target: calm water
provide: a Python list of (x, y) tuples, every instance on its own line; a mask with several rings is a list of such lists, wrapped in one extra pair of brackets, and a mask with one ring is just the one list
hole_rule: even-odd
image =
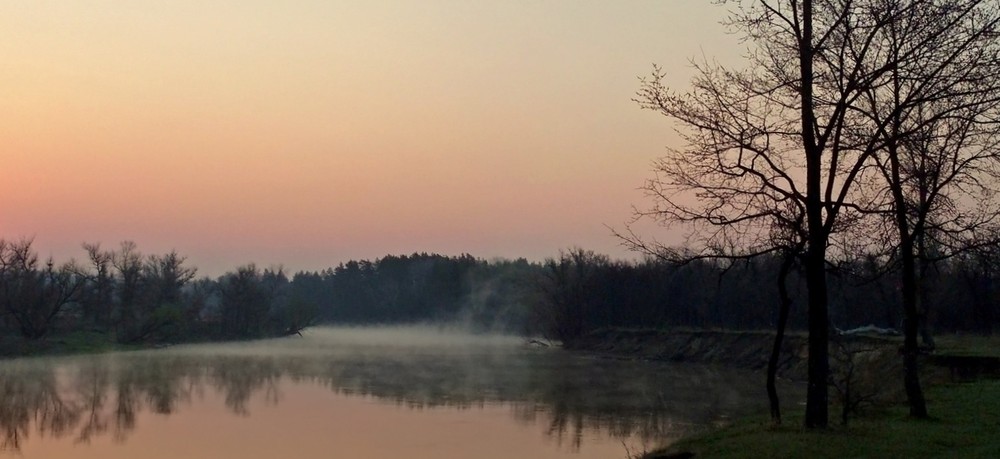
[(179, 346), (162, 350), (60, 358), (24, 359), (0, 362), (0, 457), (47, 458), (397, 458), (626, 458), (626, 452), (652, 448), (691, 431), (764, 406), (762, 375), (702, 366), (625, 361), (524, 345), (523, 338), (478, 336), (428, 329), (318, 329), (309, 330), (304, 337), (236, 344)]

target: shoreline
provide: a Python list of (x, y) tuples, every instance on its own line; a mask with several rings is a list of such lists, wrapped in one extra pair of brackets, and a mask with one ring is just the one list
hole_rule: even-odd
[[(663, 361), (714, 364), (755, 371), (765, 371), (773, 344), (774, 332), (679, 328), (673, 329), (597, 329), (564, 348), (611, 355), (621, 357)], [(900, 342), (891, 338), (863, 335), (843, 336), (831, 344), (831, 353), (840, 348), (854, 353), (854, 357), (867, 365), (893, 360)], [(800, 332), (788, 332), (783, 340), (781, 356), (778, 367), (778, 377), (794, 381), (805, 381), (807, 373), (807, 336)]]
[[(740, 458), (745, 457), (793, 458), (804, 457), (1000, 457), (1000, 439), (995, 436), (996, 426), (1000, 426), (1000, 349), (993, 346), (995, 338), (974, 336), (945, 336), (938, 351), (922, 359), (923, 380), (932, 420), (909, 419), (901, 379), (900, 338), (852, 334), (831, 341), (831, 366), (848, 366), (861, 375), (858, 382), (879, 393), (879, 398), (850, 416), (847, 425), (841, 424), (840, 415), (842, 406), (831, 386), (830, 427), (824, 430), (808, 430), (801, 426), (805, 408), (783, 403), (783, 424), (775, 426), (766, 412), (736, 420), (725, 426), (698, 433), (661, 448), (634, 456), (635, 459), (656, 459), (702, 457)], [(774, 336), (774, 332), (682, 329), (604, 329), (590, 333), (566, 348), (627, 358), (716, 364), (758, 371), (765, 370)], [(805, 380), (807, 336), (793, 332), (786, 335), (778, 375), (798, 382)]]

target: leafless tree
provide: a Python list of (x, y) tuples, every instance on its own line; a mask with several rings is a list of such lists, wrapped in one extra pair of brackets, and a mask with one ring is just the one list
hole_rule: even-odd
[(566, 347), (572, 347), (577, 339), (581, 337), (586, 330), (585, 321), (587, 311), (595, 299), (595, 292), (592, 285), (595, 270), (608, 266), (610, 261), (607, 257), (581, 248), (574, 248), (560, 254), (559, 259), (548, 259), (545, 263), (545, 275), (536, 287), (540, 296), (540, 306), (534, 310), (535, 319), (545, 338), (561, 341)]
[[(1000, 143), (996, 133), (1000, 102), (1000, 82), (995, 77), (1000, 68), (1000, 45), (996, 41), (1000, 17), (997, 2), (985, 0), (877, 0), (859, 14), (870, 16), (869, 22), (887, 24), (864, 42), (845, 34), (846, 49), (855, 54), (866, 48), (881, 58), (866, 66), (875, 66), (884, 61), (894, 63), (889, 71), (869, 81), (848, 115), (853, 129), (846, 133), (844, 143), (865, 149), (870, 155), (884, 181), (882, 186), (872, 187), (884, 194), (884, 207), (870, 209), (885, 216), (900, 264), (902, 305), (904, 312), (904, 382), (912, 417), (927, 417), (927, 410), (920, 385), (917, 357), (922, 295), (921, 280), (929, 260), (989, 240), (1000, 215), (996, 186), (1000, 163)], [(934, 256), (927, 249), (932, 243), (937, 249)]]
[[(663, 71), (657, 67), (650, 78), (644, 79), (637, 100), (643, 107), (660, 112), (676, 122), (687, 147), (673, 150), (655, 164), (657, 175), (644, 186), (656, 203), (653, 208), (636, 211), (639, 218), (650, 218), (667, 225), (684, 224), (689, 228), (688, 243), (695, 251), (684, 256), (750, 256), (788, 248), (774, 243), (774, 228), (793, 228), (804, 243), (802, 260), (808, 297), (809, 367), (806, 426), (821, 427), (828, 423), (829, 327), (826, 270), (833, 236), (870, 214), (892, 209), (892, 198), (883, 194), (878, 164), (888, 158), (885, 132), (893, 132), (894, 117), (864, 117), (857, 112), (875, 88), (882, 88), (905, 62), (921, 59), (937, 62), (938, 67), (954, 65), (935, 52), (938, 37), (950, 26), (969, 26), (959, 13), (951, 23), (940, 13), (954, 14), (946, 6), (952, 2), (926, 0), (898, 1), (898, 8), (886, 11), (887, 0), (737, 0), (720, 2), (732, 8), (728, 24), (748, 41), (748, 69), (738, 71), (707, 63), (696, 64), (697, 74), (688, 93), (676, 93), (663, 86)], [(665, 248), (626, 231), (625, 240), (634, 247), (664, 254)], [(890, 53), (884, 38), (893, 36), (908, 45), (906, 53)], [(901, 26), (903, 18), (933, 6), (940, 7), (936, 18), (926, 14)], [(927, 80), (937, 84), (941, 76), (928, 68)]]
[(22, 336), (29, 339), (38, 339), (46, 335), (52, 328), (60, 314), (68, 304), (74, 302), (84, 283), (83, 277), (78, 274), (80, 270), (72, 261), (57, 267), (52, 259), (48, 260), (44, 267), (40, 267), (37, 253), (32, 249), (32, 240), (23, 240), (19, 242), (10, 242), (0, 239), (0, 299), (3, 303), (3, 310), (16, 324)]
[(115, 323), (115, 332), (119, 341), (127, 341), (130, 336), (129, 330), (137, 320), (135, 316), (140, 298), (143, 260), (143, 255), (139, 252), (135, 243), (131, 241), (123, 241), (118, 250), (113, 253), (111, 263), (115, 270), (117, 286), (117, 297), (113, 319)]
[(183, 286), (194, 278), (196, 269), (184, 265), (186, 258), (173, 251), (163, 255), (143, 256), (132, 241), (121, 242), (120, 249), (112, 254), (111, 263), (115, 269), (117, 280), (116, 329), (117, 339), (121, 342), (135, 342), (149, 339), (182, 319), (184, 312), (181, 303)]
[(87, 289), (82, 300), (85, 313), (93, 319), (95, 326), (104, 329), (110, 325), (113, 306), (113, 296), (115, 287), (112, 269), (113, 252), (101, 249), (100, 243), (84, 243), (83, 248), (87, 253), (91, 271), (85, 273), (89, 280)]
[[(822, 268), (829, 231), (825, 231), (820, 191), (823, 155), (826, 137), (834, 131), (828, 126), (819, 126), (813, 98), (813, 33), (812, 4), (792, 1), (776, 6), (767, 3), (734, 12), (731, 23), (758, 47), (749, 57), (751, 70), (735, 71), (709, 64), (698, 64), (691, 92), (677, 95), (662, 84), (664, 73), (657, 67), (650, 78), (644, 80), (637, 100), (642, 107), (658, 111), (679, 123), (687, 148), (673, 150), (655, 164), (657, 176), (646, 183), (645, 190), (656, 202), (652, 209), (638, 211), (637, 216), (651, 218), (665, 225), (680, 223), (688, 225), (688, 245), (696, 251), (683, 257), (730, 256), (747, 257), (779, 250), (771, 244), (770, 231), (777, 221), (794, 221), (793, 215), (806, 215), (805, 226), (800, 229), (808, 243), (805, 261), (809, 294), (810, 348), (807, 426), (824, 426), (827, 422), (827, 312), (825, 278)], [(624, 240), (635, 248), (663, 254), (663, 247), (646, 243), (629, 231)], [(831, 117), (829, 125), (836, 127), (838, 117)], [(667, 250), (666, 256), (677, 257), (678, 253)]]

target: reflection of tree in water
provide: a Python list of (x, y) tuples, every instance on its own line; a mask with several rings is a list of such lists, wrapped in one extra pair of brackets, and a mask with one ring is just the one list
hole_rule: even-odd
[(71, 435), (80, 443), (105, 433), (122, 442), (136, 426), (138, 414), (144, 411), (168, 415), (204, 396), (207, 389), (219, 394), (230, 412), (247, 417), (251, 399), (279, 403), (281, 382), (320, 384), (342, 394), (366, 396), (415, 409), (442, 407), (464, 409), (503, 404), (511, 407), (518, 422), (542, 424), (552, 439), (577, 449), (589, 430), (621, 438), (636, 437), (646, 440), (676, 437), (696, 426), (712, 423), (722, 415), (740, 412), (750, 400), (759, 400), (755, 385), (741, 383), (747, 374), (697, 366), (668, 365), (598, 358), (555, 350), (541, 350), (510, 346), (466, 348), (350, 348), (312, 352), (306, 349), (276, 354), (257, 355), (253, 352), (205, 354), (180, 350), (116, 354), (57, 360), (28, 360), (0, 363), (0, 422), (4, 449), (17, 450), (30, 433), (60, 437)]
[(276, 359), (267, 359), (248, 357), (231, 358), (216, 359), (208, 366), (209, 380), (212, 386), (225, 397), (225, 405), (236, 414), (246, 416), (250, 414), (247, 405), (252, 396), (259, 392), (263, 392), (265, 400), (276, 404), (279, 400), (278, 383), (283, 371), (279, 366)]
[(102, 434), (108, 430), (110, 422), (110, 416), (103, 408), (109, 395), (110, 375), (107, 365), (101, 365), (94, 362), (87, 362), (80, 366), (74, 385), (80, 401), (81, 417), (82, 426), (79, 431), (77, 441), (84, 442), (88, 441), (91, 437)]
[(0, 411), (0, 427), (3, 431), (2, 450), (18, 450), (22, 442), (27, 440), (31, 432), (30, 428), (32, 419), (36, 420), (38, 435), (43, 437), (49, 435), (57, 437), (62, 436), (71, 431), (80, 418), (80, 411), (77, 406), (63, 399), (59, 393), (55, 374), (47, 369), (18, 363), (14, 363), (16, 372), (0, 372), (0, 400), (2, 404)]
[[(535, 423), (542, 414), (548, 427), (548, 435), (560, 443), (568, 443), (578, 449), (586, 431), (602, 431), (619, 438), (637, 437), (644, 441), (659, 441), (680, 437), (699, 427), (718, 421), (722, 417), (744, 411), (760, 398), (755, 385), (733, 384), (746, 374), (715, 367), (694, 365), (653, 365), (609, 359), (582, 358), (574, 364), (582, 366), (576, 372), (552, 368), (550, 372), (536, 374), (543, 379), (532, 382), (538, 391), (532, 399), (515, 407), (514, 414), (519, 421)], [(580, 378), (581, 373), (589, 376)]]

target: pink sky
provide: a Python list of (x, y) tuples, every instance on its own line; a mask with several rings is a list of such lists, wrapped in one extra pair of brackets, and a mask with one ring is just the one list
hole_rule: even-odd
[(179, 252), (210, 276), (244, 263), (283, 264), (292, 271), (319, 269), (350, 259), (419, 251), (541, 260), (573, 245), (619, 257), (628, 257), (606, 226), (620, 226), (645, 199), (637, 189), (649, 175), (651, 161), (676, 140), (669, 122), (629, 100), (654, 61), (668, 70), (675, 86), (683, 90), (691, 74), (687, 60), (704, 56), (730, 58), (740, 50), (718, 23), (726, 11), (701, 0), (612, 1), (155, 1), (14, 1), (0, 6), (0, 101), (0, 238), (33, 237), (41, 254), (62, 260), (82, 256), (81, 242), (101, 242), (109, 248), (128, 238), (146, 253)]

